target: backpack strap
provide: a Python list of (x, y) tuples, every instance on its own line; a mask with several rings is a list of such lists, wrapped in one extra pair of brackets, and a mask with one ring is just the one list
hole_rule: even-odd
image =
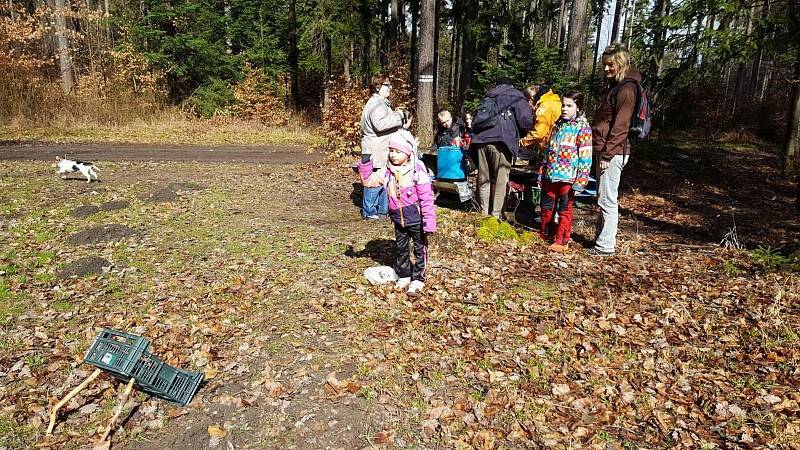
[(613, 128), (616, 118), (617, 100), (617, 96), (622, 87), (623, 86), (628, 83), (633, 83), (636, 90), (636, 97), (633, 112), (631, 118), (635, 117), (639, 114), (642, 94), (642, 88), (639, 82), (630, 79), (626, 79), (611, 89), (610, 94), (611, 115), (612, 114), (609, 130), (609, 134)]

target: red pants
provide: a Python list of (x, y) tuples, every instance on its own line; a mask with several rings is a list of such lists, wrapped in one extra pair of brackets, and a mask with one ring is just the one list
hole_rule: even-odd
[[(541, 195), (541, 232), (547, 239), (552, 238), (555, 243), (565, 245), (569, 242), (572, 229), (572, 213), (575, 193), (572, 189), (572, 183), (556, 182), (557, 183), (542, 182)], [(558, 213), (559, 220), (557, 228), (554, 228), (553, 217), (556, 210)]]

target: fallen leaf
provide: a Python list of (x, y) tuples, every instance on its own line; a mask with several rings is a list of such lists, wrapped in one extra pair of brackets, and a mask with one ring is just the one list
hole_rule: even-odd
[(222, 438), (228, 436), (228, 431), (221, 426), (217, 424), (208, 425), (208, 429), (207, 429), (209, 436), (218, 438)]
[(216, 378), (220, 370), (214, 367), (209, 366), (204, 369), (204, 377), (206, 380), (210, 380)]
[(557, 384), (552, 387), (552, 392), (554, 396), (561, 396), (566, 394), (570, 392), (570, 387), (566, 384)]

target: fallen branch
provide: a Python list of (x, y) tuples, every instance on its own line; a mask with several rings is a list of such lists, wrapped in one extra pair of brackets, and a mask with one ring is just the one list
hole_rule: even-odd
[(131, 394), (135, 379), (131, 378), (128, 383), (124, 392), (120, 400), (116, 410), (100, 440), (101, 442), (105, 441), (110, 434), (114, 427), (118, 418), (121, 413), (123, 408), (126, 403), (128, 398)]
[(79, 392), (84, 389), (101, 374), (101, 369), (96, 369), (90, 376), (74, 389), (65, 397), (52, 408), (50, 415), (50, 421), (46, 433), (47, 435), (51, 434), (55, 426), (56, 418), (58, 410), (61, 408)]

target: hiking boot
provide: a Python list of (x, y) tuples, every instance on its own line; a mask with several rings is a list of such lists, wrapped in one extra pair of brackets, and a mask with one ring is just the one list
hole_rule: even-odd
[(397, 289), (405, 289), (411, 284), (411, 280), (410, 277), (404, 277), (398, 279), (395, 285)]
[(611, 252), (601, 250), (596, 247), (595, 247), (590, 248), (585, 250), (585, 254), (593, 256), (609, 257), (615, 255), (615, 252), (611, 251)]
[(421, 292), (424, 287), (424, 283), (419, 280), (415, 280), (410, 283), (407, 293), (410, 296), (417, 296)]

